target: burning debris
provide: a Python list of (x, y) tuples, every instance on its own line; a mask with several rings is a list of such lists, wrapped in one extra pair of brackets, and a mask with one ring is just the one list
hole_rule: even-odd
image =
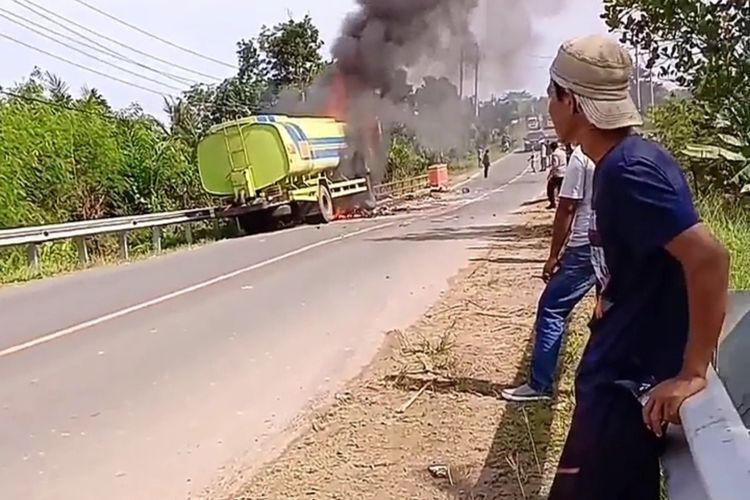
[(345, 220), (360, 219), (373, 218), (383, 214), (376, 214), (374, 210), (368, 210), (361, 207), (355, 207), (350, 209), (336, 209), (334, 215), (334, 220), (338, 221)]

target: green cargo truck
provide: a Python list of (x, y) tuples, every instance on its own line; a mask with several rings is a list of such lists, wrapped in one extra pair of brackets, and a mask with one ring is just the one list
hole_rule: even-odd
[(344, 199), (360, 195), (367, 196), (370, 192), (369, 180), (364, 177), (348, 179), (341, 175), (346, 162), (357, 161), (358, 155), (349, 155), (347, 142), (346, 125), (331, 118), (293, 117), (282, 115), (259, 115), (215, 126), (198, 146), (198, 164), (203, 187), (209, 194), (224, 199), (227, 206), (223, 214), (237, 217), (243, 229), (250, 231), (267, 224), (276, 217), (280, 217), (319, 223), (327, 223), (334, 219), (337, 207)]

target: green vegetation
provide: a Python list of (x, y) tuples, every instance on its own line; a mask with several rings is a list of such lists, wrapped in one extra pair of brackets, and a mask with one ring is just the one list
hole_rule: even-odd
[(702, 217), (710, 226), (720, 240), (726, 245), (732, 256), (732, 263), (731, 286), (735, 289), (750, 290), (750, 205), (737, 201), (728, 201), (717, 196), (708, 196), (700, 200), (699, 205)]

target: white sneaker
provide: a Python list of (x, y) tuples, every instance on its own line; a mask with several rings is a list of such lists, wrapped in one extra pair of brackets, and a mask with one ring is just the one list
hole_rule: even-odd
[(502, 398), (508, 401), (515, 402), (533, 402), (548, 401), (552, 398), (548, 394), (537, 392), (527, 384), (514, 388), (505, 389), (501, 391)]

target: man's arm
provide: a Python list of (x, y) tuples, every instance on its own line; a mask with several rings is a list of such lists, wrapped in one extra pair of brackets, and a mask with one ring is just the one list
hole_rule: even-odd
[(679, 235), (666, 246), (667, 251), (681, 263), (685, 275), (689, 305), (689, 335), (680, 376), (705, 378), (710, 363), (717, 345), (725, 317), (729, 281), (730, 259), (728, 252), (715, 238), (703, 224), (698, 224)]
[(547, 282), (558, 267), (560, 256), (569, 236), (576, 212), (584, 196), (586, 173), (584, 163), (571, 163), (566, 173), (560, 191), (560, 197), (553, 224), (553, 231), (549, 257), (544, 267), (542, 278)]
[(697, 224), (683, 232), (666, 245), (667, 251), (681, 263), (685, 275), (689, 306), (689, 333), (681, 370), (678, 376), (662, 383), (653, 389), (643, 410), (644, 423), (657, 435), (661, 435), (664, 422), (680, 423), (680, 409), (685, 400), (704, 389), (706, 385), (707, 372), (717, 346), (725, 316), (729, 278), (730, 259), (727, 251), (711, 234), (703, 224)]
[(576, 212), (581, 201), (560, 196), (559, 204), (554, 217), (552, 239), (550, 249), (549, 259), (559, 259), (563, 248), (568, 238)]

